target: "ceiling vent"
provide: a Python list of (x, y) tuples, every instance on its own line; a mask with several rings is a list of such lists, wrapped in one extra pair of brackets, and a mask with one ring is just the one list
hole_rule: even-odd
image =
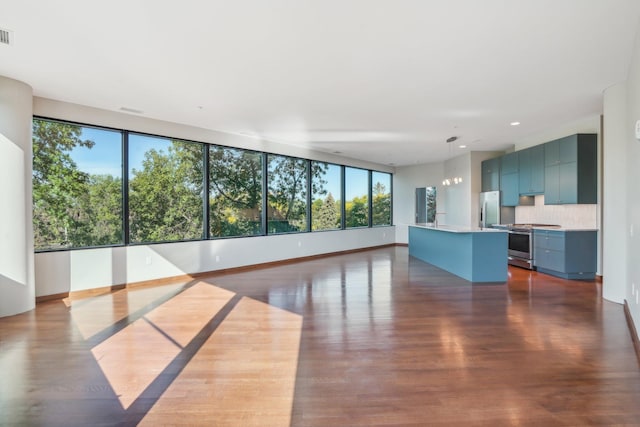
[(11, 45), (12, 43), (13, 34), (11, 31), (0, 28), (0, 44), (2, 44)]

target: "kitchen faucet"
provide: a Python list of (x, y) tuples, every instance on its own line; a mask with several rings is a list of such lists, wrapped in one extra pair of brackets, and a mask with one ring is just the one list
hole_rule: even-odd
[(447, 213), (445, 212), (436, 212), (434, 216), (434, 222), (433, 224), (436, 229), (438, 227), (438, 223), (437, 219), (438, 215), (444, 215)]

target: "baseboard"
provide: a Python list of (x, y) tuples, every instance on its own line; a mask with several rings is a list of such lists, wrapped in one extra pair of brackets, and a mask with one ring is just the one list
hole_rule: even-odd
[(639, 362), (640, 364), (640, 339), (632, 317), (629, 308), (627, 300), (624, 300), (624, 311), (630, 333), (635, 350)]
[(35, 298), (36, 304), (54, 300), (58, 300), (66, 298), (69, 296), (69, 292), (63, 292), (65, 293), (52, 294), (50, 295), (38, 296)]
[(603, 280), (603, 276), (601, 275), (597, 275), (596, 273), (595, 277), (595, 281), (601, 284), (602, 284)]
[(72, 291), (68, 293), (68, 298), (73, 299), (80, 299), (97, 296), (110, 293), (119, 290), (126, 288), (126, 284), (118, 284), (114, 285), (77, 291)]
[(156, 279), (128, 283), (58, 294), (42, 296), (36, 298), (36, 303), (67, 298), (74, 299), (80, 299), (97, 296), (126, 288), (135, 288), (156, 286), (188, 281), (200, 278), (218, 275), (248, 271), (284, 265), (329, 257), (361, 252), (388, 247), (401, 246), (408, 246), (405, 244), (394, 244), (389, 244), (321, 254), (294, 258), (289, 259), (230, 268), (217, 270), (172, 276)]

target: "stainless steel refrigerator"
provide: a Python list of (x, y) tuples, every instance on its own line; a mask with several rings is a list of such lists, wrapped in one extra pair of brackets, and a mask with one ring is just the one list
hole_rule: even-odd
[(500, 202), (500, 191), (492, 191), (490, 192), (481, 192), (479, 196), (480, 220), (478, 225), (482, 228), (486, 228), (491, 227), (492, 224), (504, 224), (513, 223), (515, 219), (515, 208), (511, 207), (501, 207)]

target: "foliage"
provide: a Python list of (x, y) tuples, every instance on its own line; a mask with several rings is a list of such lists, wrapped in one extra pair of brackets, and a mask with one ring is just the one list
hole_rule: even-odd
[(372, 225), (391, 225), (391, 194), (386, 191), (386, 187), (378, 181), (373, 188), (372, 211)]
[(269, 155), (268, 164), (268, 178), (269, 182), (268, 193), (268, 216), (270, 233), (301, 231), (306, 230), (307, 163), (305, 160), (290, 157)]
[(426, 220), (429, 224), (435, 222), (436, 210), (436, 187), (427, 187), (426, 193), (427, 216)]
[(67, 247), (82, 245), (93, 245), (91, 238), (92, 233), (91, 226), (86, 221), (87, 215), (86, 211), (89, 200), (90, 175), (79, 170), (69, 153), (76, 147), (92, 148), (95, 143), (81, 138), (82, 132), (80, 126), (50, 121), (33, 120), (33, 209), (34, 241), (36, 249), (45, 249)]
[[(148, 149), (140, 166), (130, 171), (128, 192), (129, 210), (129, 241), (139, 243), (199, 239), (203, 238), (203, 210), (204, 186), (203, 150), (209, 149), (209, 186), (210, 233), (211, 237), (240, 236), (262, 234), (263, 184), (263, 154), (246, 150), (212, 146), (173, 139), (167, 149)], [(121, 176), (90, 173), (81, 170), (74, 160), (74, 149), (92, 149), (97, 142), (83, 138), (83, 127), (66, 123), (33, 119), (33, 214), (35, 246), (38, 250), (49, 249), (99, 246), (123, 243), (123, 184)], [(268, 155), (267, 201), (269, 233), (307, 231), (307, 194), (310, 189), (314, 199), (310, 208), (314, 230), (338, 229), (341, 221), (341, 200), (336, 201), (326, 188), (329, 164), (284, 156)], [(373, 188), (372, 217), (374, 224), (389, 224), (391, 211), (390, 196), (380, 183)], [(368, 226), (368, 196), (364, 195), (346, 202), (346, 227)]]
[(202, 238), (202, 151), (201, 144), (178, 141), (173, 141), (167, 153), (153, 149), (146, 151), (141, 170), (132, 170), (132, 177), (129, 184), (129, 204), (130, 238), (132, 242), (152, 242), (197, 239)]
[(365, 195), (360, 197), (354, 197), (352, 200), (345, 203), (345, 224), (347, 228), (364, 227), (368, 226), (368, 197)]
[(335, 201), (335, 200), (330, 192), (325, 199), (316, 199), (313, 204), (312, 209), (312, 217), (313, 219), (312, 230), (328, 230), (340, 228), (340, 203)]
[(242, 150), (238, 150), (221, 147), (210, 147), (210, 232), (211, 236), (232, 236), (253, 235), (261, 233), (262, 192), (262, 157), (259, 153)]

